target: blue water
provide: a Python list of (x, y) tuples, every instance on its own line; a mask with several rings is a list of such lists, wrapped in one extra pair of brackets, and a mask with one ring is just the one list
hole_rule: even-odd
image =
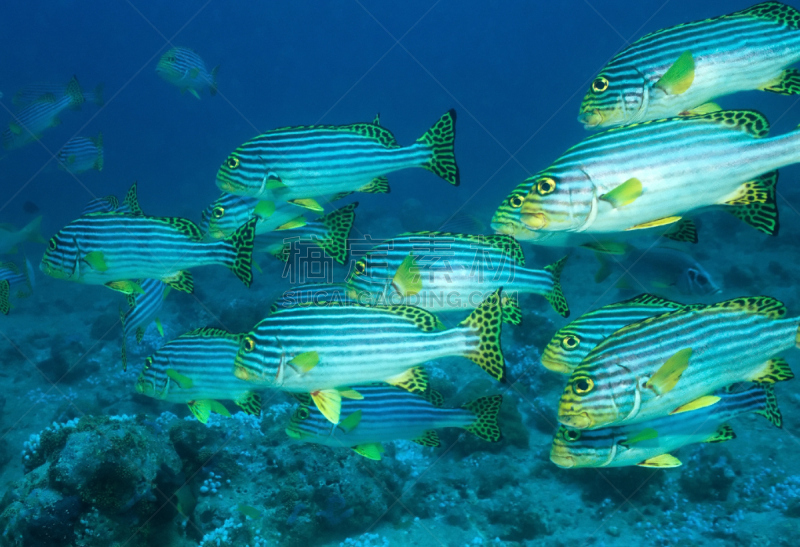
[[(685, 448), (684, 467), (671, 471), (625, 470), (607, 475), (558, 469), (547, 458), (561, 379), (538, 368), (536, 352), (565, 321), (539, 302), (519, 332), (504, 331), (507, 353), (526, 379), (510, 394), (519, 408), (513, 443), (491, 452), (471, 439), (465, 448), (435, 451), (404, 443), (379, 462), (311, 446), (287, 446), (282, 430), (289, 402), (275, 401), (260, 427), (241, 417), (214, 422), (203, 453), (202, 426), (189, 420), (187, 408), (133, 396), (131, 389), (143, 359), (163, 342), (151, 327), (125, 375), (119, 370), (119, 333), (113, 330), (122, 298), (101, 287), (87, 287), (38, 275), (36, 293), (0, 319), (0, 374), (6, 378), (0, 459), (7, 496), (0, 505), (1, 545), (108, 545), (112, 539), (122, 545), (404, 545), (534, 545), (795, 544), (800, 515), (796, 454), (800, 400), (793, 385), (778, 387), (786, 425), (778, 432), (757, 418), (740, 422), (740, 439), (724, 446)], [(488, 225), (493, 211), (513, 187), (588, 134), (576, 120), (580, 101), (593, 77), (615, 53), (648, 31), (744, 9), (750, 1), (634, 1), (496, 2), (457, 1), (225, 2), (79, 2), (62, 0), (44, 3), (4, 2), (0, 7), (0, 113), (10, 118), (14, 91), (31, 83), (65, 83), (75, 74), (87, 92), (103, 81), (106, 104), (62, 113), (62, 124), (45, 132), (40, 141), (0, 155), (0, 220), (20, 227), (41, 213), (45, 239), (79, 215), (87, 200), (112, 193), (121, 197), (135, 180), (146, 214), (199, 219), (200, 211), (220, 194), (213, 181), (221, 163), (239, 144), (268, 129), (290, 125), (341, 124), (371, 120), (377, 112), (402, 145), (410, 144), (450, 107), (458, 112), (456, 150), (462, 183), (457, 189), (419, 169), (391, 174), (389, 195), (358, 195), (357, 233), (388, 238), (405, 229), (437, 229), (425, 223), (461, 210)], [(160, 493), (135, 489), (95, 511), (79, 478), (52, 500), (54, 474), (22, 463), (23, 443), (53, 422), (103, 415), (141, 416), (121, 423), (149, 432), (143, 450), (154, 459), (132, 467), (165, 466), (177, 474), (167, 498), (184, 482), (193, 486), (196, 508), (185, 517)], [(794, 316), (800, 308), (796, 287), (800, 168), (781, 169), (781, 234), (774, 240), (716, 212), (707, 216), (704, 238), (693, 253), (726, 287), (725, 295), (766, 294), (785, 300)], [(228, 323), (243, 331), (266, 314), (272, 297), (283, 290), (280, 265), (271, 264), (249, 292), (226, 270), (197, 272), (195, 298), (181, 294), (168, 301), (163, 320), (168, 338), (207, 324)], [(157, 77), (154, 69), (160, 56), (173, 45), (192, 48), (210, 68), (219, 64), (218, 94), (198, 100)], [(592, 307), (622, 298), (611, 286), (591, 283), (592, 254), (573, 253), (563, 284), (575, 318)], [(724, 108), (756, 108), (768, 117), (777, 135), (800, 124), (799, 99), (754, 91), (718, 100)], [(72, 176), (57, 167), (53, 156), (72, 136), (95, 136), (100, 130), (105, 138), (105, 169)], [(183, 462), (158, 455), (176, 421), (186, 425)], [(540, 267), (560, 257), (563, 251), (525, 246), (530, 264)], [(454, 395), (468, 383), (463, 376), (441, 372), (447, 394)], [(258, 508), (264, 520), (256, 525), (235, 508), (240, 503)], [(23, 250), (36, 266), (45, 247), (28, 243)], [(126, 473), (112, 466), (104, 482)], [(205, 480), (219, 493), (198, 493)], [(41, 362), (58, 362), (42, 376)], [(74, 472), (61, 455), (62, 474)]]

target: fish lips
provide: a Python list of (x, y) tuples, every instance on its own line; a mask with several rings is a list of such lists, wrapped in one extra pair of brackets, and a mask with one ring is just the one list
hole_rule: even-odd
[(588, 111), (581, 113), (578, 117), (578, 121), (583, 124), (586, 129), (591, 129), (599, 126), (603, 123), (604, 119), (603, 115), (601, 114), (599, 110), (595, 109), (594, 110)]
[(558, 416), (558, 421), (565, 426), (577, 429), (588, 429), (594, 425), (594, 421), (587, 412), (569, 413), (562, 413), (560, 412)]
[(551, 448), (550, 458), (553, 463), (559, 467), (564, 468), (572, 468), (576, 466), (575, 460), (572, 456), (567, 453), (566, 449), (562, 449), (562, 447), (556, 446), (554, 445), (552, 449)]

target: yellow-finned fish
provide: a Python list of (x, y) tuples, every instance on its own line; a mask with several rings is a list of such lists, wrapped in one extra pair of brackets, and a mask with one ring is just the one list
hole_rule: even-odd
[(219, 66), (214, 67), (210, 72), (206, 69), (205, 63), (199, 55), (190, 49), (181, 47), (174, 47), (162, 55), (156, 67), (156, 73), (163, 79), (179, 88), (182, 93), (187, 91), (200, 100), (200, 92), (207, 88), (211, 96), (217, 95), (217, 74)]
[(566, 468), (638, 466), (656, 468), (670, 468), (680, 466), (682, 462), (669, 453), (685, 445), (699, 443), (721, 442), (735, 438), (733, 430), (726, 422), (742, 414), (753, 412), (764, 416), (776, 427), (782, 427), (782, 418), (772, 384), (750, 385), (740, 392), (719, 391), (714, 395), (720, 399), (716, 404), (688, 412), (669, 415), (633, 425), (618, 426), (584, 431), (560, 427), (552, 442), (550, 458), (557, 466)]
[(767, 383), (791, 379), (793, 375), (785, 360), (775, 356), (798, 345), (800, 317), (786, 318), (786, 307), (774, 298), (760, 296), (738, 298), (703, 307), (692, 306), (639, 321), (617, 331), (595, 347), (572, 373), (559, 402), (558, 419), (560, 423), (575, 429), (595, 429), (608, 426), (638, 423), (664, 415), (678, 413), (715, 404), (720, 399), (710, 394), (722, 387), (744, 381)]
[(579, 121), (589, 128), (614, 126), (682, 115), (709, 112), (720, 108), (710, 101), (718, 97), (747, 90), (764, 90), (786, 95), (800, 94), (800, 72), (791, 66), (800, 61), (800, 14), (794, 7), (769, 0), (732, 14), (662, 29), (644, 36), (615, 56), (592, 82), (580, 108)]

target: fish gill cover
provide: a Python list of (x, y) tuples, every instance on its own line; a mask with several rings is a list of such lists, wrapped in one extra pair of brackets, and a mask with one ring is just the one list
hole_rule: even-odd
[(0, 69), (0, 105), (6, 114), (0, 159), (0, 428), (0, 544), (12, 546), (126, 546), (651, 545), (794, 545), (800, 516), (800, 472), (795, 457), (800, 418), (794, 378), (800, 309), (794, 271), (798, 269), (800, 117), (793, 105), (800, 88), (800, 3), (729, 1), (501, 3), (443, 1), (302, 3), (134, 2), (0, 6), (6, 49)]

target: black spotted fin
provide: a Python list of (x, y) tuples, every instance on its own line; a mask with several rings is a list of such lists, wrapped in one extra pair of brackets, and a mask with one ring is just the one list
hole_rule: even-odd
[(240, 407), (244, 412), (250, 415), (259, 416), (261, 415), (262, 405), (261, 396), (255, 392), (249, 391), (242, 396), (234, 401), (236, 405)]
[(656, 394), (661, 395), (667, 393), (673, 389), (688, 366), (692, 352), (692, 348), (684, 348), (670, 357), (646, 383), (645, 387), (653, 390)]
[(795, 95), (800, 94), (800, 71), (796, 68), (787, 68), (780, 73), (777, 77), (761, 85), (759, 89), (783, 95)]
[(423, 394), (427, 392), (429, 387), (429, 376), (426, 370), (422, 366), (417, 366), (406, 370), (402, 373), (388, 379), (385, 381), (389, 384), (409, 392)]
[(658, 81), (653, 86), (659, 89), (670, 95), (679, 95), (685, 92), (689, 89), (693, 82), (695, 74), (695, 62), (691, 51), (688, 50), (683, 52)]
[(504, 294), (501, 301), (503, 318), (503, 322), (513, 325), (519, 325), (522, 321), (522, 311), (519, 302), (516, 297)]
[(733, 196), (726, 197), (723, 204), (727, 206), (725, 210), (752, 227), (768, 235), (777, 235), (779, 231), (779, 218), (776, 200), (776, 190), (778, 178), (778, 171), (773, 171), (741, 185)]
[(469, 327), (473, 332), (478, 346), (462, 355), (471, 360), (498, 381), (503, 379), (505, 372), (505, 362), (500, 343), (500, 337), (502, 326), (501, 287), (490, 295), (463, 321), (458, 326)]
[(161, 280), (173, 289), (191, 294), (193, 293), (193, 279), (192, 274), (188, 271), (181, 271), (168, 278), (164, 278)]
[(425, 146), (431, 150), (431, 157), (421, 166), (425, 169), (431, 171), (452, 185), (456, 186), (460, 185), (460, 173), (456, 161), (454, 148), (456, 116), (456, 111), (452, 109), (446, 113), (420, 138), (416, 142)]
[(566, 299), (563, 293), (560, 278), (569, 255), (563, 257), (554, 263), (544, 267), (544, 270), (550, 273), (553, 279), (553, 287), (544, 297), (555, 311), (564, 318), (569, 317), (570, 313), (569, 307)]
[(779, 381), (791, 380), (794, 375), (787, 361), (782, 358), (774, 358), (767, 361), (764, 366), (751, 381), (758, 382), (764, 384), (772, 384)]
[(775, 395), (773, 384), (761, 384), (761, 387), (764, 391), (766, 401), (765, 402), (765, 409), (755, 411), (755, 413), (764, 417), (777, 428), (782, 428), (782, 414), (778, 406), (777, 399)]
[(502, 403), (502, 395), (491, 395), (493, 396), (482, 397), (471, 402), (464, 404), (462, 408), (471, 412), (476, 416), (475, 421), (471, 424), (465, 427), (467, 431), (489, 442), (498, 442), (501, 438), (501, 432), (499, 427), (498, 418)]
[(358, 206), (358, 202), (354, 202), (319, 218), (316, 222), (322, 223), (326, 228), (326, 232), (325, 236), (319, 239), (314, 238), (314, 242), (322, 248), (328, 256), (332, 258), (338, 263), (344, 265), (347, 259), (348, 251), (348, 241), (355, 219), (355, 210)]
[(709, 443), (715, 443), (722, 442), (735, 439), (736, 435), (734, 431), (731, 426), (726, 424), (720, 426), (717, 430), (706, 439), (702, 442)]
[(675, 241), (696, 244), (698, 240), (697, 226), (693, 220), (683, 218), (671, 226), (669, 230), (662, 234), (662, 237)]
[(423, 435), (417, 438), (411, 440), (416, 443), (423, 446), (428, 447), (438, 447), (441, 443), (438, 434), (435, 430), (429, 430), (425, 431)]

